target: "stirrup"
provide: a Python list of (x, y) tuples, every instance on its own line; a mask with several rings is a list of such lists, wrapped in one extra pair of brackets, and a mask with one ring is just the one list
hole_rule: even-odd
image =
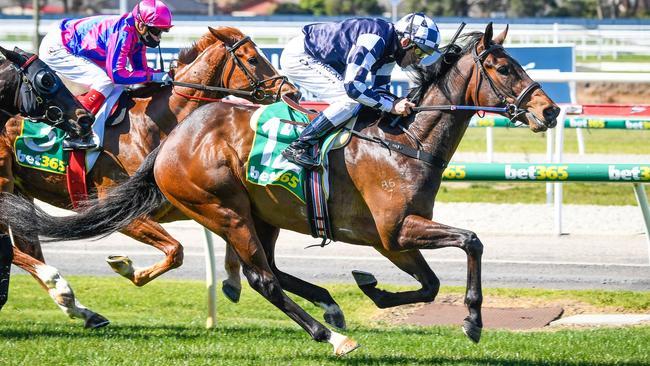
[(315, 170), (320, 166), (320, 162), (316, 158), (312, 157), (308, 151), (302, 149), (298, 150), (293, 148), (290, 146), (283, 151), (282, 150), (282, 155), (288, 160), (309, 170)]

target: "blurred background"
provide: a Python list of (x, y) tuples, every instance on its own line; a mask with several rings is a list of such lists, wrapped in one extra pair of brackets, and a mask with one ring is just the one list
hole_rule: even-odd
[[(339, 20), (352, 16), (369, 16), (395, 19), (413, 11), (423, 11), (434, 18), (440, 26), (444, 42), (450, 38), (461, 21), (469, 23), (467, 30), (483, 30), (487, 21), (495, 21), (497, 32), (509, 23), (510, 29), (507, 44), (512, 48), (527, 48), (512, 55), (534, 73), (543, 71), (582, 72), (650, 72), (650, 0), (534, 0), (530, 1), (480, 0), (463, 1), (379, 0), (166, 0), (173, 12), (176, 27), (162, 39), (165, 64), (173, 59), (179, 48), (188, 46), (206, 31), (206, 26), (230, 25), (240, 28), (261, 46), (276, 66), (283, 46), (287, 40), (299, 33), (302, 25), (313, 22)], [(103, 1), (73, 0), (0, 0), (1, 20), (0, 45), (7, 47), (18, 46), (33, 51), (37, 33), (41, 38), (53, 21), (68, 17), (81, 17), (96, 14), (119, 14), (130, 10), (137, 2), (133, 0), (107, 0)], [(554, 86), (544, 78), (545, 89), (553, 88), (552, 95), (560, 102), (583, 103), (642, 103), (649, 99), (650, 93), (645, 84), (637, 85), (632, 81), (621, 83), (615, 76), (609, 80), (584, 80), (566, 75), (562, 79), (567, 81)], [(409, 80), (398, 72), (392, 91), (403, 95)]]

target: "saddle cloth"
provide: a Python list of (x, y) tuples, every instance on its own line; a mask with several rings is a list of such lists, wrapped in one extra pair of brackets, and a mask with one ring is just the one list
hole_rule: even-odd
[[(66, 134), (61, 130), (41, 122), (32, 121), (24, 118), (21, 133), (14, 143), (14, 149), (17, 163), (22, 166), (58, 174), (66, 174), (70, 154), (62, 150), (62, 142)], [(85, 157), (86, 173), (91, 170), (100, 154), (102, 149), (106, 121), (113, 107), (121, 95), (123, 88), (117, 86), (97, 114), (92, 128), (93, 132), (93, 142), (98, 146), (86, 152)]]
[[(280, 186), (288, 190), (302, 202), (305, 203), (304, 184), (306, 177), (305, 169), (285, 159), (280, 153), (299, 136), (309, 120), (307, 115), (292, 108), (282, 101), (273, 104), (260, 107), (251, 117), (250, 126), (255, 132), (253, 144), (247, 163), (246, 179), (251, 183), (263, 186), (272, 185)], [(323, 168), (323, 185), (326, 198), (329, 194), (329, 189), (327, 169), (328, 162), (327, 157), (329, 151), (340, 148), (346, 145), (351, 136), (348, 129), (339, 129), (323, 139), (320, 145), (320, 155)], [(346, 126), (350, 127), (354, 125), (355, 120), (350, 120)]]

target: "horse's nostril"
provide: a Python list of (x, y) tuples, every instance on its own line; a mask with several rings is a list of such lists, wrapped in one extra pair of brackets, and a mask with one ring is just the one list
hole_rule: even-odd
[(560, 108), (556, 106), (552, 106), (544, 109), (543, 114), (546, 121), (551, 121), (557, 118), (560, 112)]

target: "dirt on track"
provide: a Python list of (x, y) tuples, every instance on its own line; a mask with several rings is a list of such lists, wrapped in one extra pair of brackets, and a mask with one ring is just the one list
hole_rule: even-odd
[[(548, 310), (552, 312), (552, 308), (559, 308), (563, 310), (560, 317), (566, 317), (579, 314), (613, 314), (631, 313), (635, 312), (621, 307), (605, 306), (596, 306), (580, 301), (569, 299), (554, 299), (519, 297), (510, 297), (486, 295), (484, 299), (482, 308), (484, 317), (489, 313), (505, 309), (509, 310), (518, 309), (541, 310), (529, 312), (531, 317), (547, 316)], [(461, 320), (467, 314), (463, 302), (464, 298), (462, 294), (443, 294), (435, 299), (434, 304), (458, 307), (457, 311), (439, 311), (440, 307), (433, 306), (429, 303), (424, 303), (400, 306), (394, 308), (378, 310), (373, 319), (378, 322), (396, 325), (411, 324), (423, 325), (422, 318), (438, 318), (436, 323), (447, 324), (461, 324)], [(514, 318), (510, 319), (502, 319), (499, 328), (510, 329), (541, 329), (546, 323), (540, 324), (531, 328), (522, 328), (519, 319)], [(545, 320), (552, 321), (552, 317)], [(447, 319), (438, 319), (442, 317)]]

